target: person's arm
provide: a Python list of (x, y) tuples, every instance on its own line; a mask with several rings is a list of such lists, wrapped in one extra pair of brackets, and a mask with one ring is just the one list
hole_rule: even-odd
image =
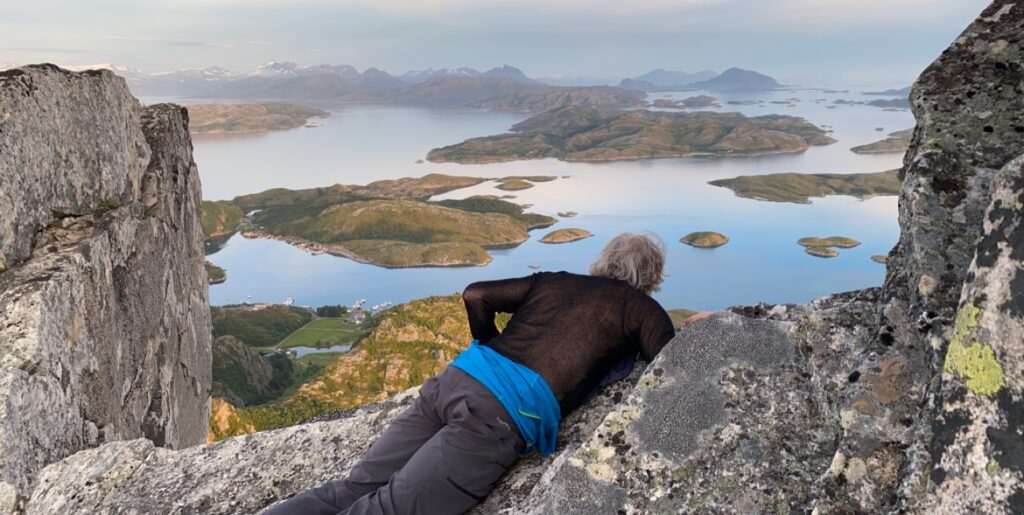
[(463, 293), (463, 298), (466, 308), (470, 327), (473, 338), (483, 343), (487, 342), (500, 333), (495, 324), (495, 315), (500, 312), (512, 313), (516, 311), (535, 283), (539, 274), (534, 274), (526, 277), (511, 279), (491, 281), (483, 281), (470, 284)]
[[(650, 297), (644, 296), (646, 298), (631, 310), (632, 333), (638, 341), (641, 355), (645, 361), (650, 362), (675, 335), (675, 329), (669, 316), (659, 303)], [(638, 296), (644, 294), (638, 292)]]
[(681, 324), (681, 326), (687, 326), (693, 323), (706, 318), (710, 317), (713, 313), (706, 311), (702, 311), (692, 315), (684, 320)]

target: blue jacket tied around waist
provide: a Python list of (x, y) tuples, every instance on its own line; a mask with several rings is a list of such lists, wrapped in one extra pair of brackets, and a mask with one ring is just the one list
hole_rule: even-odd
[(535, 371), (508, 358), (493, 349), (474, 340), (468, 349), (461, 354), (450, 364), (462, 370), (487, 387), (502, 404), (515, 423), (525, 443), (523, 454), (539, 450), (545, 455), (553, 454), (556, 446), (561, 414), (557, 399), (546, 381)]

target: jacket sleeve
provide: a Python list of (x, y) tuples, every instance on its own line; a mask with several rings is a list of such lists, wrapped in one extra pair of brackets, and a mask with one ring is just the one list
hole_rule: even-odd
[(502, 280), (477, 282), (469, 285), (463, 293), (463, 297), (473, 338), (483, 343), (487, 342), (500, 333), (495, 324), (495, 315), (500, 312), (509, 313), (514, 313), (522, 303), (536, 282), (540, 273), (525, 277)]
[(641, 356), (648, 362), (654, 359), (661, 350), (675, 335), (675, 329), (669, 316), (657, 301), (637, 291), (638, 296), (644, 296), (643, 300), (638, 302), (634, 301), (627, 319), (628, 331), (639, 345)]

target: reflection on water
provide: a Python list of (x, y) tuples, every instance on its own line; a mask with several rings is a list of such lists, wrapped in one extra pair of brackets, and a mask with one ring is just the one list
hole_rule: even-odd
[(351, 345), (337, 345), (335, 346), (319, 348), (302, 346), (289, 347), (287, 350), (295, 353), (295, 358), (300, 358), (308, 354), (333, 353), (339, 353), (351, 351)]
[[(530, 274), (532, 264), (542, 269), (583, 272), (606, 240), (621, 231), (651, 231), (662, 237), (668, 248), (668, 278), (656, 298), (668, 307), (715, 308), (750, 302), (803, 302), (820, 295), (881, 284), (885, 268), (869, 260), (870, 255), (887, 253), (898, 238), (896, 198), (888, 197), (861, 201), (847, 197), (817, 199), (809, 205), (762, 202), (738, 198), (729, 190), (708, 185), (708, 181), (732, 176), (784, 172), (825, 173), (874, 172), (900, 167), (901, 155), (855, 155), (848, 148), (881, 139), (886, 133), (913, 126), (912, 115), (866, 106), (827, 107), (834, 98), (861, 100), (857, 94), (827, 94), (817, 91), (782, 91), (759, 95), (718, 96), (725, 111), (791, 114), (834, 128), (837, 145), (814, 147), (804, 154), (742, 158), (689, 158), (593, 164), (543, 160), (484, 165), (416, 164), (431, 148), (473, 137), (503, 132), (524, 115), (471, 111), (445, 111), (392, 107), (352, 107), (337, 112), (320, 127), (257, 135), (196, 139), (195, 150), (206, 199), (224, 199), (273, 187), (305, 188), (339, 183), (364, 184), (376, 180), (437, 172), (470, 176), (543, 175), (570, 176), (515, 193), (515, 202), (534, 205), (530, 210), (554, 216), (559, 211), (577, 211), (578, 217), (563, 220), (553, 228), (582, 227), (596, 237), (565, 245), (544, 245), (537, 241), (545, 230), (531, 232), (531, 239), (518, 248), (492, 251), (495, 260), (486, 267), (388, 270), (327, 255), (314, 256), (279, 242), (234, 237), (209, 260), (228, 270), (228, 282), (210, 287), (213, 304), (234, 303), (248, 298), (276, 302), (292, 296), (298, 305), (347, 304), (357, 299), (400, 302), (429, 295), (459, 292), (472, 281)], [(831, 259), (811, 258), (794, 242), (803, 236), (849, 236), (864, 243)], [(728, 235), (731, 243), (714, 250), (695, 249), (678, 243), (680, 237), (695, 230), (714, 230)], [(506, 194), (489, 182), (437, 198), (460, 198), (475, 194)], [(765, 105), (726, 105), (729, 99), (765, 99)], [(767, 102), (799, 97), (793, 108)], [(696, 93), (657, 93), (654, 97), (684, 98)]]

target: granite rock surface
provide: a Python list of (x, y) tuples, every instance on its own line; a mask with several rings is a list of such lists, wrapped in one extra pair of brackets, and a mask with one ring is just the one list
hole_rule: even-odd
[(108, 72), (72, 73), (47, 64), (0, 71), (0, 253), (5, 270), (0, 273), (0, 504), (26, 497), (42, 467), (83, 449), (116, 440), (145, 437), (162, 446), (177, 448), (201, 443), (205, 438), (210, 382), (210, 325), (199, 218), (200, 184), (187, 131), (187, 115), (179, 106), (161, 105), (143, 108), (129, 93), (123, 80)]

